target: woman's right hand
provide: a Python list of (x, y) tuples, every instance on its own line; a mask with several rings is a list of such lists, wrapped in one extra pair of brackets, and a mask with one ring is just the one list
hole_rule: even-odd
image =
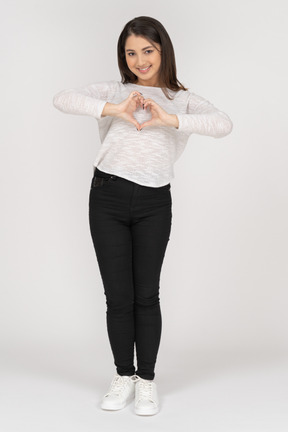
[(110, 116), (114, 116), (125, 120), (132, 123), (136, 126), (137, 130), (141, 130), (141, 125), (138, 123), (133, 114), (137, 107), (144, 104), (144, 98), (141, 93), (137, 91), (133, 91), (125, 100), (118, 104), (115, 104), (107, 102), (104, 107), (102, 113), (101, 117)]

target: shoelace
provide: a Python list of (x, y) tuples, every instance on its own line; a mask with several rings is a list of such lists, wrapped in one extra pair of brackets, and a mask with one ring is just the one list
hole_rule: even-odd
[(127, 379), (126, 379), (122, 376), (116, 375), (113, 380), (111, 384), (111, 386), (108, 393), (106, 394), (116, 394), (118, 395), (123, 391), (127, 384)]
[(136, 382), (140, 381), (139, 382), (139, 399), (137, 400), (147, 400), (147, 399), (155, 403), (154, 399), (152, 398), (152, 394), (153, 388), (152, 381), (145, 380), (138, 376), (139, 375), (134, 375), (131, 379)]

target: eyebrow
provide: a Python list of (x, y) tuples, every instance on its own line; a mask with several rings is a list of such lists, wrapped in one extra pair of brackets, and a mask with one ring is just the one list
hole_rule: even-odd
[[(148, 46), (144, 48), (142, 48), (142, 52), (143, 51), (149, 48), (153, 48), (153, 46)], [(134, 51), (135, 50), (129, 49), (127, 49), (126, 52), (130, 51)]]

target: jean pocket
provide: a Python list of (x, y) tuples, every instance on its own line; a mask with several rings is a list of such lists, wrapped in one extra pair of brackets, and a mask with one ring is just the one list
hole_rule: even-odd
[(107, 185), (111, 182), (108, 181), (111, 179), (102, 177), (94, 176), (93, 177), (91, 183), (90, 189), (101, 188), (105, 185)]

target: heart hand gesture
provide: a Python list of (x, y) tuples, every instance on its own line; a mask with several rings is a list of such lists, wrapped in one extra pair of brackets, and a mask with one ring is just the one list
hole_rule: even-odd
[(165, 126), (169, 125), (170, 121), (169, 120), (170, 115), (163, 109), (154, 101), (149, 98), (144, 100), (144, 109), (150, 109), (150, 110), (152, 117), (151, 119), (145, 122), (141, 125), (141, 129), (147, 126)]
[(107, 113), (105, 109), (106, 105), (105, 106), (102, 115), (111, 115), (125, 120), (130, 122), (135, 125), (138, 130), (141, 130), (141, 125), (138, 123), (133, 114), (140, 104), (143, 107), (144, 99), (141, 93), (137, 91), (132, 91), (127, 99), (118, 104), (108, 104)]
[[(169, 114), (156, 103), (156, 102), (149, 98), (145, 100), (141, 93), (137, 91), (133, 91), (124, 101), (118, 104), (109, 103), (107, 102), (103, 109), (102, 114), (103, 118), (108, 115), (118, 117), (130, 122), (136, 126), (137, 130), (141, 130), (143, 128), (147, 126), (172, 126), (178, 128), (178, 124), (179, 125), (177, 116), (174, 114)], [(151, 114), (152, 118), (141, 125), (138, 123), (133, 114), (134, 112), (140, 105), (145, 109), (150, 109)]]

